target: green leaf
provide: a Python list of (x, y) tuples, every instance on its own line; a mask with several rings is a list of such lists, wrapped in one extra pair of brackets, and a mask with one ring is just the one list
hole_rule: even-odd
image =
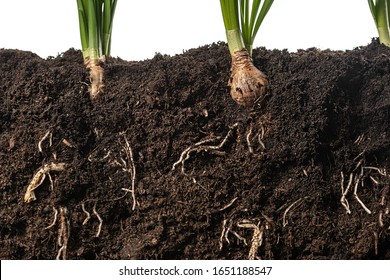
[(376, 8), (375, 4), (373, 0), (368, 0), (369, 7), (372, 15), (375, 22), (376, 25)]
[(254, 40), (261, 25), (263, 21), (271, 7), (274, 1), (275, 0), (264, 0), (262, 7), (258, 16), (256, 19), (256, 22), (254, 27), (252, 30), (252, 36), (251, 34), (252, 40), (252, 45), (254, 41)]
[(245, 46), (247, 43), (249, 39), (250, 41), (251, 32), (249, 18), (249, 0), (240, 0), (240, 23), (242, 31), (242, 35), (244, 42)]
[[(241, 45), (238, 42), (238, 37), (240, 34), (241, 38), (239, 41), (243, 41), (244, 46), (249, 52), (251, 55), (253, 42), (262, 23), (273, 3), (273, 0), (264, 0), (263, 2), (260, 0), (220, 0), (221, 7), (225, 28), (227, 35), (229, 47), (230, 50), (237, 48)], [(228, 32), (234, 30), (234, 36), (232, 32)], [(234, 48), (230, 46), (234, 44)]]
[(84, 58), (89, 57), (92, 59), (97, 59), (103, 55), (109, 55), (110, 53), (112, 28), (113, 20), (117, 2), (117, 0), (77, 0), (78, 11), (81, 43), (84, 56)]
[(220, 0), (221, 7), (225, 28), (225, 30), (231, 30), (238, 29), (240, 28), (239, 24), (238, 9), (238, 0)]
[(375, 23), (378, 33), (380, 42), (385, 45), (390, 46), (390, 0), (368, 0), (369, 7)]
[(248, 50), (251, 55), (252, 51), (252, 48), (254, 40), (261, 25), (264, 19), (273, 3), (273, 0), (264, 0), (263, 2), (260, 0), (255, 0), (251, 1), (251, 8), (248, 0), (239, 0), (240, 2), (241, 12), (240, 10), (241, 18), (240, 27), (242, 31), (244, 44), (246, 49)]
[(82, 0), (77, 0), (78, 9), (79, 19), (80, 36), (82, 47), (82, 51), (84, 51), (87, 49), (88, 45), (88, 30), (87, 26), (86, 15), (84, 7), (83, 2)]

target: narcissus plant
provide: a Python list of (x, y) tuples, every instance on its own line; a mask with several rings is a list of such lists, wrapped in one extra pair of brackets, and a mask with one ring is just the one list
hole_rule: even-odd
[(91, 98), (95, 98), (102, 90), (104, 86), (104, 71), (102, 64), (110, 54), (111, 44), (111, 39), (113, 20), (116, 8), (117, 0), (77, 0), (82, 51), (85, 64), (90, 73), (90, 77), (91, 85), (89, 90)]
[(221, 7), (229, 50), (232, 58), (231, 73), (228, 84), (230, 87), (230, 95), (237, 104), (247, 107), (251, 107), (257, 103), (262, 104), (266, 97), (269, 87), (269, 83), (266, 76), (258, 69), (253, 65), (252, 54), (253, 43), (259, 29), (264, 19), (273, 3), (273, 0), (252, 0), (220, 0)]

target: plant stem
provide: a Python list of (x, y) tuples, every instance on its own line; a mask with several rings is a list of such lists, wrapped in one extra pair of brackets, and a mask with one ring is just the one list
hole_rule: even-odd
[(375, 23), (376, 25), (379, 37), (380, 43), (384, 44), (390, 47), (390, 0), (368, 0), (369, 7)]
[(78, 11), (79, 19), (80, 33), (84, 62), (90, 73), (90, 77), (91, 85), (89, 90), (92, 98), (96, 97), (101, 92), (104, 87), (104, 69), (101, 64), (106, 58), (110, 54), (112, 26), (117, 0), (77, 0)]
[(102, 33), (102, 54), (108, 56), (110, 55), (111, 49), (111, 39), (113, 20), (117, 2), (117, 0), (111, 1), (113, 0), (104, 0), (103, 22)]
[(380, 40), (381, 43), (390, 46), (390, 33), (389, 35), (390, 29), (389, 31), (390, 26), (389, 22), (390, 4), (390, 0), (379, 0), (377, 3), (377, 28)]
[(96, 0), (89, 1), (85, 0), (84, 2), (89, 2), (87, 3), (88, 9), (87, 7), (88, 13), (87, 17), (88, 25), (88, 46), (87, 50), (86, 57), (90, 57), (88, 58), (93, 61), (98, 60), (99, 56), (99, 26), (97, 12), (98, 4)]
[(226, 34), (228, 43), (229, 50), (231, 55), (235, 54), (234, 53), (234, 52), (242, 50), (244, 47), (244, 42), (243, 42), (241, 33), (239, 29), (235, 29), (233, 30), (226, 30)]
[(80, 37), (82, 46), (82, 50), (83, 52), (87, 49), (88, 45), (88, 28), (87, 30), (88, 25), (86, 21), (86, 14), (84, 5), (82, 0), (77, 0), (78, 12), (79, 17)]
[(233, 55), (235, 51), (239, 51), (244, 48), (244, 44), (240, 28), (238, 12), (238, 0), (221, 0), (220, 2), (226, 33), (230, 54)]

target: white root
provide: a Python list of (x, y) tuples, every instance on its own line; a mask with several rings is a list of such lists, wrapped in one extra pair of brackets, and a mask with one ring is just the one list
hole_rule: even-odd
[(355, 141), (354, 144), (358, 144), (356, 145), (360, 144), (360, 143), (364, 138), (364, 134), (363, 134), (359, 136), (358, 137)]
[(237, 239), (243, 242), (246, 247), (248, 245), (246, 239), (238, 234), (238, 233), (232, 230), (230, 232), (235, 236), (236, 236)]
[[(137, 205), (136, 194), (135, 190), (136, 174), (136, 170), (134, 158), (133, 154), (133, 150), (124, 132), (120, 132), (119, 135), (123, 137), (124, 143), (123, 145), (122, 141), (118, 141), (121, 147), (121, 151), (112, 151), (105, 148), (103, 149), (104, 155), (103, 157), (99, 158), (95, 155), (99, 150), (94, 150), (88, 157), (88, 161), (92, 162), (96, 160), (101, 160), (106, 161), (113, 166), (120, 167), (122, 171), (128, 174), (130, 178), (130, 186), (127, 188), (122, 188), (120, 189), (126, 193), (121, 196), (113, 200), (119, 200), (127, 196), (128, 193), (131, 193), (132, 199), (132, 210), (134, 211)], [(124, 152), (127, 157), (122, 157)], [(110, 181), (112, 179), (109, 177)]]
[(173, 164), (172, 171), (175, 170), (177, 165), (182, 164), (182, 173), (185, 174), (184, 167), (184, 162), (189, 159), (190, 155), (190, 152), (195, 151), (196, 151), (199, 146), (200, 148), (200, 145), (220, 139), (220, 137), (215, 137), (211, 138), (208, 138), (203, 140), (196, 143), (192, 146), (185, 149), (182, 153), (178, 161), (177, 161)]
[(49, 229), (53, 227), (56, 223), (58, 214), (58, 210), (54, 207), (53, 208), (54, 214), (54, 218), (52, 223), (48, 226), (44, 229)]
[(96, 217), (98, 218), (99, 222), (98, 231), (97, 229), (96, 237), (99, 237), (101, 230), (103, 222), (103, 220), (100, 216), (96, 210), (96, 203), (95, 203), (93, 208), (93, 212)]
[(226, 225), (228, 220), (226, 219), (223, 220), (221, 235), (219, 241), (219, 250), (221, 251), (223, 247), (223, 240), (225, 236), (226, 229)]
[(230, 244), (230, 240), (229, 240), (228, 236), (231, 230), (231, 228), (233, 224), (232, 220), (230, 220), (225, 232), (224, 238), (228, 244)]
[(252, 130), (252, 125), (251, 125), (249, 130), (246, 136), (246, 139), (248, 147), (249, 153), (253, 154), (254, 150), (253, 152), (253, 149), (250, 138), (251, 138)]
[[(131, 178), (131, 188), (129, 189), (121, 189), (131, 193), (133, 202), (132, 210), (134, 211), (136, 206), (135, 187), (136, 174), (136, 170), (133, 157), (133, 152), (128, 140), (125, 135), (123, 135), (125, 142), (125, 151), (127, 156), (127, 160), (130, 166), (130, 167), (124, 169), (130, 174)], [(123, 166), (127, 166), (125, 161), (123, 165)]]
[(253, 234), (251, 242), (251, 245), (248, 256), (248, 260), (252, 260), (256, 259), (257, 253), (260, 246), (261, 248), (263, 238), (264, 228), (263, 226), (259, 227), (259, 222), (257, 225), (249, 221), (245, 220), (244, 220), (236, 224), (239, 226), (237, 227), (253, 229)]
[(237, 197), (236, 197), (230, 201), (227, 205), (218, 210), (219, 211), (223, 211), (227, 209), (228, 208), (233, 205), (233, 203), (239, 198)]
[(81, 206), (82, 210), (86, 215), (87, 216), (84, 220), (82, 224), (83, 225), (85, 225), (89, 220), (91, 216), (89, 212), (87, 211), (86, 211), (84, 203), (82, 203)]
[(60, 207), (60, 222), (57, 242), (60, 247), (60, 248), (57, 254), (56, 259), (58, 260), (63, 259), (61, 260), (66, 260), (67, 252), (67, 247), (70, 234), (70, 224), (67, 215), (67, 209), (64, 207)]
[(369, 176), (369, 177), (375, 185), (379, 185), (381, 183), (373, 177), (371, 176)]
[(38, 149), (40, 153), (43, 153), (42, 145), (43, 141), (45, 141), (49, 136), (49, 147), (52, 146), (52, 134), (50, 130), (46, 132), (46, 133), (41, 139), (38, 143)]
[(377, 232), (373, 232), (374, 237), (374, 241), (375, 255), (378, 255), (378, 242), (379, 244), (378, 239), (378, 234)]
[(360, 199), (358, 196), (357, 191), (358, 186), (360, 181), (360, 178), (358, 178), (355, 183), (354, 192), (354, 196), (355, 198), (358, 202), (368, 214), (371, 214), (372, 213), (365, 205)]
[[(351, 213), (348, 202), (346, 196), (353, 183), (354, 187), (353, 195), (357, 202), (358, 202), (367, 214), (372, 214), (372, 212), (363, 202), (360, 198), (357, 193), (359, 185), (364, 186), (364, 180), (365, 170), (375, 171), (382, 176), (387, 177), (386, 170), (371, 166), (367, 167), (363, 166), (364, 157), (357, 164), (352, 173), (350, 174), (348, 183), (346, 188), (344, 191), (344, 175), (341, 171), (341, 191), (342, 195), (340, 201), (342, 205), (346, 210), (349, 215)], [(367, 176), (375, 185), (379, 185), (381, 182), (368, 173)], [(362, 156), (364, 152), (362, 152), (354, 159), (356, 160)], [(360, 166), (360, 174), (357, 171)], [(380, 218), (379, 220), (381, 220), (381, 216)]]
[(287, 219), (286, 218), (287, 213), (290, 211), (293, 206), (302, 200), (302, 198), (299, 199), (291, 204), (285, 211), (283, 215), (283, 227), (285, 227), (288, 223)]
[(261, 131), (258, 135), (258, 141), (263, 150), (267, 149), (266, 148), (264, 142), (262, 140), (264, 139), (265, 131), (264, 127), (265, 126), (261, 125)]
[(70, 148), (74, 148), (75, 147), (69, 140), (65, 139), (63, 139), (62, 142), (64, 145)]
[[(261, 246), (263, 242), (264, 228), (269, 227), (268, 222), (265, 222), (265, 226), (259, 222), (256, 225), (253, 221), (245, 219), (237, 222), (236, 226), (240, 228), (252, 229), (253, 233), (250, 244), (250, 247), (248, 255), (248, 259), (251, 260), (257, 259), (258, 250)], [(230, 241), (228, 237), (230, 233), (234, 235), (239, 241), (243, 242), (246, 247), (248, 244), (247, 240), (236, 232), (232, 230), (233, 222), (232, 220), (224, 219), (223, 221), (222, 230), (219, 241), (219, 249), (222, 250), (224, 241), (225, 242), (230, 245)]]
[(346, 196), (352, 184), (353, 180), (353, 175), (351, 172), (349, 179), (348, 184), (346, 189), (344, 191), (344, 175), (342, 171), (341, 173), (341, 186), (342, 196), (340, 200), (340, 201), (342, 205), (346, 210), (347, 214), (351, 214), (350, 207), (349, 209), (349, 204), (346, 198)]
[(66, 260), (68, 242), (70, 234), (70, 224), (69, 220), (67, 216), (67, 208), (65, 207), (59, 207), (59, 211), (54, 207), (53, 206), (54, 215), (54, 219), (52, 223), (47, 227), (44, 229), (49, 229), (53, 227), (57, 222), (58, 218), (58, 212), (59, 214), (59, 223), (57, 241), (57, 245), (60, 247), (58, 251), (56, 256), (56, 260)]
[[(97, 218), (99, 222), (99, 223), (95, 237), (99, 237), (100, 235), (103, 223), (103, 220), (99, 214), (96, 209), (97, 203), (95, 203), (92, 210), (93, 213)], [(84, 225), (88, 222), (91, 217), (91, 214), (85, 209), (85, 205), (83, 202), (81, 205), (82, 210), (86, 215), (87, 216), (84, 220), (82, 224), (83, 225)]]
[(177, 165), (181, 164), (182, 166), (182, 173), (185, 174), (185, 170), (184, 167), (185, 161), (189, 159), (190, 157), (190, 153), (192, 152), (211, 151), (215, 153), (218, 153), (218, 149), (219, 151), (226, 143), (229, 138), (230, 138), (234, 128), (238, 127), (238, 123), (235, 123), (230, 129), (226, 136), (225, 137), (221, 142), (220, 144), (216, 145), (202, 145), (206, 143), (215, 141), (220, 139), (222, 137), (213, 137), (202, 140), (187, 148), (183, 151), (178, 161), (175, 162), (172, 167), (172, 171), (175, 170)]
[(383, 218), (383, 210), (380, 210), (378, 217), (378, 223), (379, 227), (383, 228), (384, 227)]
[(387, 185), (382, 191), (382, 198), (381, 196), (380, 204), (383, 206), (385, 206), (387, 194), (389, 190), (389, 185)]
[(50, 164), (46, 164), (37, 171), (33, 177), (27, 189), (24, 198), (25, 203), (29, 203), (37, 199), (36, 198), (34, 191), (37, 188), (43, 183), (46, 177), (47, 176), (48, 176), (51, 184), (50, 186), (52, 190), (53, 188), (53, 182), (51, 178), (50, 172), (52, 171), (56, 171), (57, 172), (65, 170), (65, 164), (63, 163), (48, 163)]
[(222, 250), (223, 246), (224, 239), (227, 243), (228, 244), (230, 244), (230, 240), (229, 240), (228, 236), (231, 231), (232, 225), (233, 225), (233, 221), (232, 220), (224, 219), (223, 222), (221, 234), (219, 241), (219, 250)]
[(266, 149), (265, 145), (263, 141), (265, 133), (265, 130), (263, 125), (262, 124), (258, 133), (252, 137), (252, 124), (251, 124), (248, 132), (246, 135), (246, 140), (249, 152), (249, 153), (253, 154), (254, 152), (253, 146), (252, 144), (252, 140), (256, 138), (262, 150), (264, 150)]

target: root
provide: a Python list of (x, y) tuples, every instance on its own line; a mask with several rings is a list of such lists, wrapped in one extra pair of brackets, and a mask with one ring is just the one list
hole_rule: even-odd
[(104, 71), (103, 67), (100, 66), (98, 61), (92, 59), (86, 58), (84, 61), (85, 64), (90, 73), (90, 82), (91, 84), (89, 90), (90, 95), (91, 99), (95, 99), (99, 94), (99, 93), (103, 91), (104, 85)]
[[(95, 203), (92, 210), (93, 214), (96, 216), (99, 221), (99, 223), (95, 237), (99, 237), (100, 235), (103, 223), (103, 219), (100, 216), (96, 209), (97, 203)], [(90, 220), (91, 216), (89, 212), (85, 209), (85, 205), (83, 202), (81, 205), (82, 210), (86, 215), (87, 216), (84, 220), (82, 224), (83, 225), (84, 225)]]
[(131, 178), (131, 185), (130, 189), (121, 189), (127, 192), (131, 193), (133, 202), (132, 210), (134, 211), (136, 206), (135, 187), (136, 174), (136, 170), (134, 162), (132, 149), (125, 135), (123, 133), (124, 141), (125, 139), (125, 144), (124, 148), (127, 158), (127, 164), (122, 158), (123, 163), (123, 167), (125, 171), (129, 173)]
[(54, 215), (54, 219), (52, 223), (47, 227), (44, 229), (49, 229), (53, 227), (57, 223), (58, 217), (58, 212), (59, 214), (59, 223), (58, 232), (57, 243), (60, 248), (59, 249), (56, 258), (56, 260), (66, 260), (68, 242), (70, 234), (70, 224), (69, 220), (67, 216), (67, 211), (66, 207), (59, 207), (59, 211), (54, 207), (53, 206)]
[[(226, 236), (225, 234), (227, 230), (227, 226), (226, 225), (228, 220), (226, 219), (223, 220), (221, 235), (219, 241), (219, 250), (221, 251), (223, 247), (223, 239), (227, 237)], [(227, 242), (230, 243), (228, 239), (227, 238)]]
[(380, 205), (385, 206), (387, 194), (389, 190), (389, 185), (387, 185), (382, 191), (381, 202), (380, 200)]
[[(273, 227), (274, 223), (270, 218), (263, 214), (265, 221), (260, 221), (256, 223), (252, 220), (245, 219), (240, 221), (235, 224), (238, 228), (250, 229), (254, 231), (253, 232), (251, 240), (249, 244), (250, 246), (248, 254), (248, 259), (250, 260), (259, 259), (259, 257), (257, 256), (259, 248), (263, 245), (263, 238), (265, 231), (270, 229)], [(231, 243), (228, 237), (229, 233), (233, 235), (237, 238), (238, 242), (242, 242), (245, 246), (249, 246), (247, 240), (239, 234), (236, 231), (232, 230), (233, 224), (233, 220), (224, 219), (223, 221), (222, 230), (219, 241), (219, 249), (222, 250), (224, 241), (228, 244)]]
[(353, 195), (358, 202), (367, 213), (370, 214), (372, 213), (365, 205), (361, 200), (358, 195), (357, 192), (358, 187), (360, 183), (363, 184), (361, 180), (364, 174), (356, 175), (354, 180), (354, 174), (352, 173), (350, 174), (348, 183), (347, 187), (344, 192), (343, 186), (344, 182), (344, 176), (342, 172), (341, 173), (341, 182), (342, 196), (340, 200), (340, 201), (342, 205), (346, 210), (347, 214), (351, 214), (351, 209), (350, 211), (348, 200), (347, 202), (346, 196), (354, 181), (354, 189)]
[(387, 173), (385, 169), (381, 169), (376, 167), (372, 167), (371, 166), (367, 167), (363, 167), (363, 169), (369, 170), (373, 170), (378, 172), (381, 175), (385, 177), (387, 177)]
[(42, 144), (49, 136), (49, 147), (53, 146), (52, 145), (52, 134), (50, 130), (46, 132), (46, 133), (41, 139), (38, 143), (38, 149), (40, 153), (43, 153)]
[(244, 49), (235, 52), (232, 56), (232, 61), (231, 74), (228, 85), (230, 86), (230, 94), (234, 101), (238, 104), (245, 107), (252, 107), (256, 103), (260, 103), (261, 106), (265, 106), (269, 85), (269, 83), (265, 75), (258, 69), (254, 66), (253, 61), (246, 49)]
[(260, 147), (260, 150), (264, 151), (266, 149), (265, 145), (263, 141), (265, 133), (265, 129), (262, 123), (260, 123), (260, 128), (258, 132), (252, 137), (253, 128), (251, 123), (248, 133), (246, 135), (246, 140), (249, 152), (249, 153), (253, 154), (254, 153), (253, 142), (251, 142), (257, 138), (257, 141)]
[(248, 244), (245, 238), (241, 236), (236, 232), (232, 230), (229, 231), (239, 240), (243, 242), (246, 247)]
[(261, 125), (261, 127), (260, 131), (258, 135), (258, 141), (263, 150), (267, 149), (266, 148), (266, 147), (263, 141), (262, 141), (264, 138), (265, 133), (265, 129), (263, 125)]
[(70, 148), (74, 148), (75, 147), (69, 140), (65, 139), (63, 139), (62, 142), (64, 145)]
[(251, 245), (248, 256), (248, 260), (252, 260), (256, 259), (258, 250), (259, 248), (262, 244), (263, 238), (264, 228), (263, 226), (259, 227), (260, 223), (256, 224), (252, 223), (252, 222), (247, 220), (243, 220), (237, 224), (239, 226), (237, 227), (253, 229), (253, 235), (251, 241)]
[(355, 141), (354, 144), (358, 145), (359, 144), (364, 140), (364, 134), (363, 134), (359, 136), (358, 137)]
[(84, 220), (82, 224), (83, 225), (85, 225), (89, 220), (91, 216), (89, 212), (87, 211), (86, 211), (84, 203), (82, 203), (81, 206), (82, 210), (86, 215), (87, 216)]
[(60, 207), (60, 222), (58, 234), (58, 238), (57, 242), (60, 247), (60, 248), (56, 257), (57, 260), (66, 260), (67, 252), (67, 247), (70, 234), (70, 224), (67, 215), (67, 209), (64, 207)]
[[(385, 207), (386, 203), (386, 199), (388, 194), (389, 189), (389, 185), (387, 185), (382, 189), (381, 193), (382, 193), (380, 201), (380, 205), (383, 207)], [(378, 219), (378, 223), (381, 228), (383, 228), (384, 227), (383, 216), (389, 214), (389, 209), (387, 206), (383, 212), (382, 208), (379, 213)], [(384, 172), (385, 174), (387, 173), (385, 172)], [(389, 228), (390, 230), (390, 227)]]
[(340, 201), (342, 205), (346, 210), (347, 214), (351, 214), (350, 207), (349, 209), (349, 204), (346, 198), (346, 196), (352, 184), (353, 179), (353, 175), (351, 172), (348, 184), (346, 189), (344, 191), (344, 175), (342, 171), (341, 173), (341, 188), (342, 196), (340, 200)]
[[(382, 169), (375, 167), (370, 167), (372, 166), (366, 167), (364, 165), (364, 151), (354, 158), (355, 161), (361, 158), (358, 162), (356, 166), (350, 174), (348, 183), (346, 188), (344, 191), (344, 175), (341, 171), (341, 193), (342, 195), (340, 201), (342, 205), (346, 210), (347, 214), (351, 214), (351, 212), (348, 201), (347, 201), (346, 197), (352, 185), (354, 185), (353, 195), (356, 200), (364, 210), (368, 214), (372, 214), (372, 212), (363, 202), (358, 195), (358, 188), (360, 184), (364, 188), (364, 179), (368, 178), (376, 185), (381, 185), (380, 181), (372, 176), (369, 172), (375, 171), (382, 176), (387, 177), (386, 169)], [(383, 213), (382, 210), (379, 213), (379, 226), (383, 225), (382, 218)], [(382, 196), (382, 200), (384, 201), (384, 196)], [(369, 173), (365, 174), (368, 169)], [(382, 206), (385, 205), (381, 203)]]
[(248, 147), (249, 153), (253, 154), (253, 148), (251, 142), (252, 126), (251, 124), (250, 127), (250, 128), (246, 136), (246, 139)]
[[(223, 245), (224, 239), (228, 245), (229, 243), (230, 245), (230, 241), (228, 237), (229, 233), (232, 232), (235, 236), (239, 236), (238, 234), (232, 231), (231, 230), (233, 225), (233, 221), (232, 220), (224, 219), (223, 222), (221, 235), (219, 241), (219, 250), (221, 251), (223, 247)], [(241, 237), (241, 239), (245, 239), (243, 238)]]
[(383, 218), (383, 210), (380, 210), (378, 217), (378, 224), (380, 228), (383, 228), (384, 227)]
[(103, 222), (103, 220), (100, 216), (96, 210), (96, 203), (95, 203), (93, 208), (93, 212), (96, 217), (98, 218), (99, 222), (99, 224), (97, 232), (95, 236), (98, 237), (99, 237), (101, 230)]
[(357, 191), (358, 186), (360, 181), (360, 178), (357, 178), (355, 183), (354, 192), (354, 196), (355, 198), (365, 211), (369, 214), (373, 213), (365, 206), (365, 205), (360, 199), (358, 196)]
[(203, 144), (215, 141), (220, 139), (222, 137), (214, 137), (205, 139), (200, 141), (196, 143), (192, 146), (185, 149), (182, 153), (178, 161), (175, 162), (172, 167), (172, 171), (174, 171), (175, 170), (177, 165), (181, 164), (182, 165), (182, 169), (181, 169), (183, 174), (186, 175), (184, 166), (186, 159), (187, 161), (190, 157), (190, 153), (193, 152), (210, 151), (219, 154), (223, 154), (223, 153), (219, 151), (226, 143), (229, 138), (230, 138), (234, 128), (238, 127), (238, 123), (235, 123), (230, 129), (226, 136), (225, 137), (221, 142), (219, 145), (203, 145)]
[(36, 198), (34, 191), (37, 188), (43, 183), (46, 177), (47, 176), (48, 176), (51, 184), (50, 185), (51, 189), (53, 189), (53, 182), (50, 173), (51, 171), (55, 171), (57, 172), (65, 170), (65, 164), (63, 163), (49, 163), (51, 164), (46, 164), (37, 171), (33, 177), (33, 178), (28, 186), (24, 197), (24, 202), (29, 203), (37, 199)]
[(175, 170), (177, 165), (182, 164), (182, 173), (185, 174), (184, 165), (185, 161), (189, 159), (190, 157), (190, 152), (195, 151), (197, 151), (198, 148), (201, 147), (200, 145), (220, 139), (220, 137), (213, 137), (215, 138), (211, 138), (205, 139), (194, 144), (193, 146), (189, 147), (183, 151), (178, 161), (173, 164), (172, 171)]
[(49, 229), (53, 227), (56, 223), (58, 214), (58, 210), (54, 207), (53, 206), (54, 215), (54, 219), (53, 221), (50, 225), (45, 228), (45, 229)]
[(218, 210), (220, 212), (225, 210), (231, 206), (232, 206), (234, 202), (239, 198), (237, 197), (236, 197), (230, 201), (227, 205)]
[[(285, 211), (283, 215), (283, 227), (285, 227), (288, 223), (288, 222), (286, 218), (287, 213), (288, 213), (295, 204), (299, 203), (302, 199), (303, 198), (301, 198), (291, 204)], [(306, 197), (304, 198), (303, 199), (304, 199), (308, 198)]]
[(375, 254), (377, 257), (378, 253), (378, 242), (379, 244), (378, 239), (378, 233), (374, 231), (373, 233), (374, 237), (374, 244)]
[[(123, 136), (124, 144), (120, 139), (118, 141), (120, 148), (119, 150), (109, 150), (108, 148), (104, 148), (102, 151), (95, 149), (88, 157), (88, 161), (92, 162), (95, 161), (100, 161), (116, 167), (120, 167), (121, 171), (125, 172), (127, 177), (129, 174), (130, 182), (130, 186), (127, 188), (122, 188), (120, 189), (126, 193), (118, 198), (114, 198), (115, 201), (126, 197), (128, 193), (131, 193), (132, 199), (132, 210), (134, 211), (137, 204), (135, 189), (136, 177), (136, 170), (132, 147), (131, 147), (129, 142), (124, 132), (120, 132), (119, 135), (121, 139)], [(101, 152), (105, 152), (103, 156), (99, 156)], [(110, 181), (112, 179), (109, 177)]]

